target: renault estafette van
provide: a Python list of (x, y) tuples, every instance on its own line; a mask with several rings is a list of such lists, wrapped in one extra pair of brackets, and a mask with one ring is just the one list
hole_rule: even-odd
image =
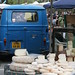
[(42, 53), (42, 51), (47, 51), (49, 47), (48, 30), (47, 32), (48, 28), (48, 23), (46, 13), (45, 7), (44, 9), (42, 6), (33, 5), (29, 4), (27, 5), (12, 5), (5, 8), (4, 9), (2, 13), (1, 21), (0, 30), (0, 52), (7, 52), (11, 54), (13, 54), (16, 48), (17, 49), (28, 49), (26, 50), (30, 53)]

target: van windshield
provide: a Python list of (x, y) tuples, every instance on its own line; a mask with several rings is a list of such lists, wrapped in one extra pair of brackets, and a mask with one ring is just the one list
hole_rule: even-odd
[(12, 22), (37, 22), (38, 20), (38, 16), (37, 12), (24, 12), (18, 11), (20, 12), (16, 11), (12, 13)]

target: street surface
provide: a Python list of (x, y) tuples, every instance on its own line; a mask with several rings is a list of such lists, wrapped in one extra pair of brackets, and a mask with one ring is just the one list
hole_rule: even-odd
[(4, 65), (6, 65), (10, 63), (11, 62), (2, 62), (4, 63), (0, 63), (0, 75), (4, 75)]
[(11, 63), (11, 57), (9, 56), (0, 56), (0, 75), (4, 75), (4, 66)]
[(4, 69), (0, 69), (0, 75), (4, 75)]

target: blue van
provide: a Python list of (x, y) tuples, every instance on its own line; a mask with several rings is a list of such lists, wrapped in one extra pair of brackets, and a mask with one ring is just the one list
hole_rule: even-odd
[(13, 54), (15, 49), (25, 49), (25, 48), (27, 49), (29, 53), (42, 53), (42, 51), (48, 51), (49, 47), (49, 43), (48, 28), (48, 23), (46, 13), (45, 7), (44, 9), (42, 6), (40, 6), (29, 4), (27, 5), (12, 5), (5, 8), (4, 9), (2, 13), (1, 19), (0, 32), (0, 52), (4, 53), (2, 52)]

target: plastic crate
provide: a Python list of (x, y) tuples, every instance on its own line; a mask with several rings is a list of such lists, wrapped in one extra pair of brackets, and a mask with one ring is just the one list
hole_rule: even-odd
[[(4, 75), (28, 75), (26, 74), (24, 73), (26, 72), (23, 72), (11, 71), (9, 68), (10, 65), (5, 65), (4, 68)], [(37, 75), (42, 75), (40, 74), (34, 74)]]

